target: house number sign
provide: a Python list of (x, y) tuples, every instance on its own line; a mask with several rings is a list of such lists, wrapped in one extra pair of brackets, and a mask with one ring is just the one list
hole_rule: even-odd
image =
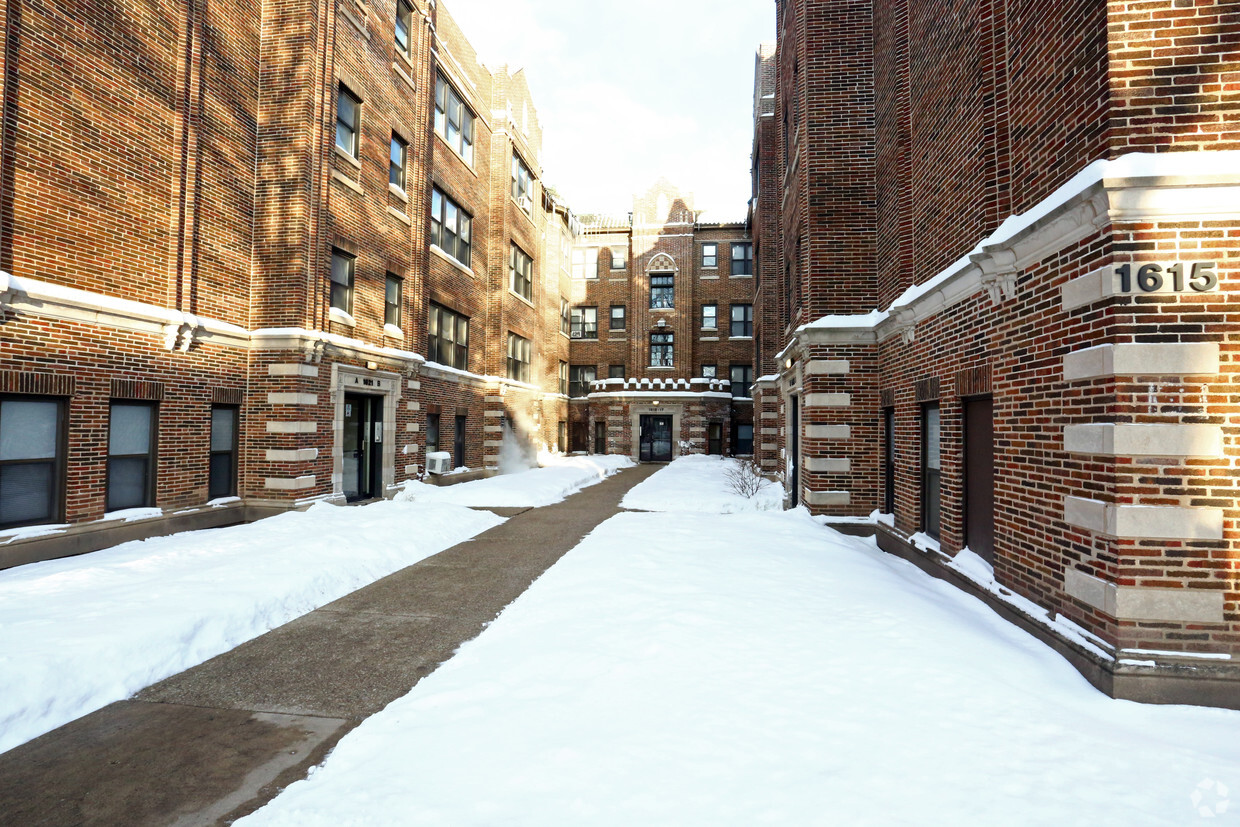
[(1149, 293), (1164, 292), (1192, 292), (1202, 293), (1217, 290), (1219, 282), (1214, 261), (1200, 262), (1177, 262), (1165, 266), (1159, 263), (1125, 263), (1114, 268), (1119, 280), (1119, 292), (1127, 294), (1137, 292)]

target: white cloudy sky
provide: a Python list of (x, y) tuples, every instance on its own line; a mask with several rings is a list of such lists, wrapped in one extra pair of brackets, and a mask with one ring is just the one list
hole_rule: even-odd
[(749, 192), (754, 56), (758, 43), (774, 39), (774, 0), (627, 0), (621, 3), (592, 0), (446, 0), (445, 4), (487, 63), (525, 67), (544, 130), (543, 177), (579, 212), (627, 212), (632, 196), (663, 174), (683, 189), (694, 192), (698, 209), (707, 209), (716, 220), (744, 215)]

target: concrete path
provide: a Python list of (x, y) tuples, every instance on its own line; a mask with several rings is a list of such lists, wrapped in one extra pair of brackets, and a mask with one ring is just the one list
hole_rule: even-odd
[(0, 755), (0, 825), (224, 825), (254, 810), (321, 761), (338, 740), (361, 721), (403, 695), (488, 624), (538, 577), (598, 524), (619, 511), (619, 502), (629, 489), (656, 471), (658, 466), (639, 466), (622, 472), (555, 505), (529, 510), (496, 510), (511, 518), (506, 523), (323, 607), (187, 671)]

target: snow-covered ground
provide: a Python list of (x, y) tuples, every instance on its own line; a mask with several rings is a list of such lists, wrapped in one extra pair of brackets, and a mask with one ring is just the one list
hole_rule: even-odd
[(82, 556), (28, 565), (0, 572), (0, 753), (229, 649), (395, 571), (448, 548), (502, 522), (496, 515), (451, 505), (381, 502), (353, 509), (317, 504), (305, 512), (279, 515), (252, 524), (133, 542)]
[(541, 467), (521, 472), (500, 475), (467, 483), (441, 487), (415, 482), (409, 482), (396, 499), (406, 501), (445, 503), (476, 507), (538, 507), (558, 502), (581, 489), (634, 464), (629, 457), (614, 455), (566, 456), (543, 453), (538, 457)]
[(782, 486), (770, 481), (762, 481), (760, 490), (751, 498), (742, 496), (735, 491), (728, 479), (728, 472), (738, 470), (740, 463), (734, 459), (708, 455), (690, 455), (678, 459), (629, 491), (621, 503), (623, 507), (634, 510), (718, 513), (729, 513), (778, 510), (782, 509), (783, 493)]
[[(627, 513), (606, 521), (540, 579), (481, 635), (413, 690), (344, 738), (322, 766), (242, 823), (246, 825), (563, 825), (946, 824), (1132, 825), (1196, 823), (1204, 807), (1222, 824), (1240, 813), (1240, 801), (1227, 812), (1228, 794), (1240, 796), (1240, 713), (1206, 708), (1148, 706), (1109, 699), (1091, 688), (1064, 660), (966, 595), (862, 541), (837, 534), (799, 512), (745, 514)], [(701, 461), (675, 463), (657, 474), (651, 488), (671, 496)], [(678, 491), (677, 503), (717, 496), (718, 484), (701, 491)]]

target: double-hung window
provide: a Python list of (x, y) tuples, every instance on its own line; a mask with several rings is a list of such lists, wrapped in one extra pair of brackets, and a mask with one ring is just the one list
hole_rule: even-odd
[(609, 379), (626, 379), (626, 366), (623, 364), (614, 364), (609, 365), (608, 374)]
[(408, 151), (407, 143), (394, 133), (391, 138), (389, 174), (389, 183), (402, 190), (406, 190), (407, 163)]
[(532, 258), (514, 243), (512, 243), (510, 258), (510, 290), (526, 300), (532, 300), (533, 264)]
[(561, 298), (560, 316), (561, 332), (567, 336), (570, 334), (570, 306), (567, 299)]
[(941, 423), (939, 403), (926, 404), (923, 408), (922, 439), (923, 473), (922, 501), (922, 530), (930, 536), (936, 538), (940, 536)]
[(431, 219), (431, 242), (466, 267), (471, 267), (471, 239), (472, 217), (455, 202), (438, 188), (432, 190)]
[(62, 470), (64, 454), (64, 402), (58, 399), (32, 397), (0, 396), (0, 528), (59, 521), (61, 514)]
[(575, 398), (586, 397), (591, 392), (593, 383), (596, 379), (596, 365), (574, 365), (570, 367), (569, 380), (569, 396)]
[(597, 339), (598, 334), (597, 317), (597, 307), (574, 307), (571, 312), (570, 329), (570, 338), (577, 339)]
[(412, 6), (405, 0), (397, 0), (395, 23), (395, 43), (398, 53), (408, 59), (411, 55)]
[(236, 495), (239, 418), (239, 409), (235, 406), (217, 405), (211, 407), (211, 422), (209, 468), (208, 498), (212, 500)]
[(434, 128), (450, 147), (459, 154), (464, 161), (472, 166), (473, 160), (474, 128), (474, 113), (463, 102), (456, 90), (440, 74), (436, 80)]
[(703, 330), (717, 330), (717, 305), (713, 303), (702, 305), (701, 311), (702, 313), (701, 326)]
[(572, 251), (572, 278), (584, 278), (593, 279), (598, 277), (598, 262), (599, 248), (579, 248)]
[(738, 243), (731, 244), (731, 276), (753, 275), (753, 243)]
[(149, 402), (113, 401), (110, 406), (106, 504), (107, 511), (149, 506), (153, 503), (155, 468), (156, 429), (155, 424), (156, 405)]
[(611, 248), (611, 271), (625, 270), (626, 266), (626, 250), (623, 248)]
[(739, 337), (753, 337), (752, 304), (731, 304), (731, 321), (730, 336), (734, 338)]
[(732, 364), (730, 368), (730, 385), (731, 395), (736, 398), (750, 398), (750, 387), (752, 383), (752, 366), (747, 364)]
[(359, 147), (360, 115), (361, 101), (342, 84), (339, 84), (338, 91), (336, 129), (336, 146), (342, 151), (354, 159), (359, 157)]
[(674, 273), (655, 273), (650, 275), (650, 308), (655, 309), (669, 309), (674, 308)]
[(352, 313), (356, 257), (337, 249), (333, 249), (331, 262), (330, 285), (330, 306), (349, 314)]
[(507, 374), (509, 379), (521, 382), (529, 382), (531, 354), (531, 345), (530, 340), (510, 331), (507, 337)]
[(426, 454), (438, 452), (440, 448), (440, 437), (441, 413), (427, 413), (426, 440)]
[(716, 268), (718, 260), (718, 245), (715, 243), (704, 243), (701, 248), (701, 266), (704, 268)]
[(403, 280), (394, 274), (388, 273), (385, 279), (385, 301), (384, 318), (385, 324), (400, 329), (402, 325), (401, 313), (402, 309)]
[(563, 361), (559, 361), (559, 393), (563, 395), (568, 395), (569, 389), (569, 364)]
[(626, 329), (626, 305), (612, 305), (610, 308), (610, 329), (614, 331), (622, 331)]
[(650, 334), (650, 366), (655, 367), (674, 367), (674, 334), (670, 332), (656, 332)]
[(533, 177), (528, 167), (514, 150), (511, 167), (511, 192), (513, 199), (517, 201), (519, 207), (528, 213), (532, 209), (533, 189)]
[(469, 321), (467, 317), (438, 304), (431, 302), (428, 309), (428, 361), (462, 370), (468, 370), (468, 355)]

